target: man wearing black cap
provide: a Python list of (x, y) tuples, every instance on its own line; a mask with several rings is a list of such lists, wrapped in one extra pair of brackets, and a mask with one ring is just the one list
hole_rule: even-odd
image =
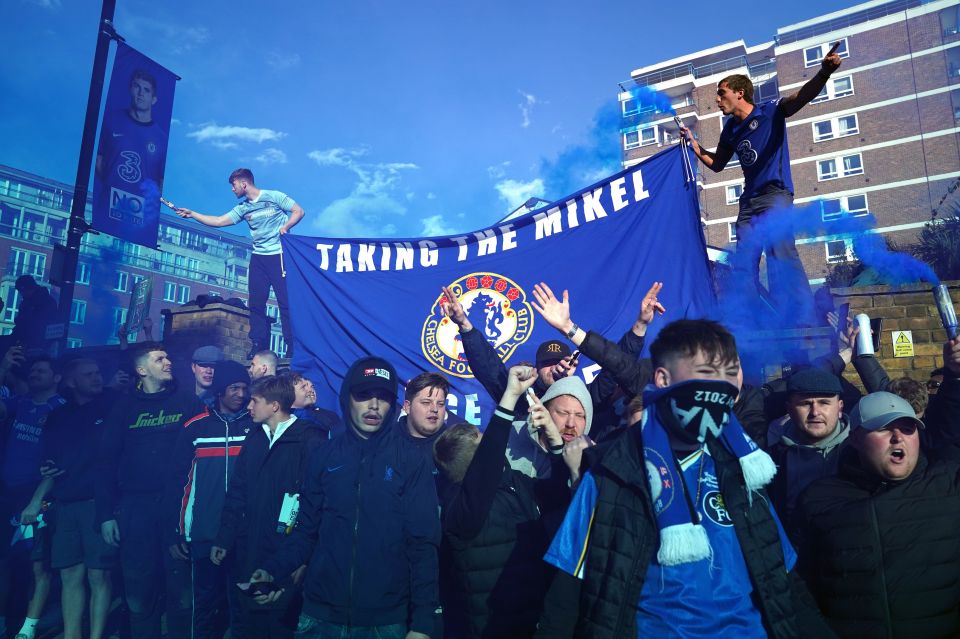
[(217, 346), (208, 345), (197, 348), (193, 353), (191, 367), (195, 382), (194, 392), (210, 409), (216, 405), (217, 399), (215, 395), (211, 390), (214, 380), (215, 368), (218, 362), (224, 360), (223, 352)]
[(771, 426), (769, 434), (769, 453), (779, 468), (769, 492), (776, 510), (789, 522), (797, 500), (804, 489), (815, 480), (836, 474), (842, 449), (846, 445), (850, 431), (848, 419), (843, 412), (842, 388), (839, 380), (835, 375), (817, 368), (799, 370), (787, 380), (786, 416), (779, 422)]
[[(932, 398), (923, 422), (916, 418), (914, 410), (905, 399), (883, 391), (865, 396), (850, 414), (851, 444), (842, 454), (837, 475), (813, 483), (799, 499), (796, 519), (799, 525), (799, 568), (827, 621), (840, 637), (960, 637), (960, 545), (955, 534), (960, 516), (960, 467), (957, 444), (960, 439), (960, 339), (953, 339), (944, 346), (945, 378), (937, 397)], [(933, 431), (940, 443), (929, 459), (921, 449), (919, 431), (923, 428)]]
[[(355, 362), (345, 376), (340, 395), (342, 415), (347, 430), (319, 449), (312, 459), (303, 490), (297, 524), (289, 542), (265, 560), (250, 580), (272, 582), (307, 562), (301, 631), (307, 637), (375, 636), (438, 639), (438, 548), (440, 533), (437, 499), (433, 478), (424, 456), (399, 442), (397, 430), (391, 426), (396, 421), (398, 382), (393, 365), (378, 357), (366, 357)], [(258, 598), (267, 604), (282, 596), (279, 591)]]
[(217, 363), (210, 390), (217, 403), (186, 422), (178, 437), (172, 459), (167, 509), (170, 525), (170, 553), (174, 558), (192, 561), (193, 599), (194, 603), (193, 634), (194, 639), (221, 637), (227, 628), (227, 598), (229, 592), (226, 566), (215, 566), (209, 558), (219, 525), (230, 477), (244, 441), (254, 424), (247, 409), (249, 398), (249, 379), (245, 366), (226, 359)]

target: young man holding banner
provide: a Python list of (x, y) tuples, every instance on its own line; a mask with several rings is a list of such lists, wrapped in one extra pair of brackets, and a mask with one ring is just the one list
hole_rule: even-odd
[(290, 231), (304, 216), (304, 210), (285, 193), (257, 188), (252, 172), (244, 167), (232, 172), (229, 179), (234, 195), (242, 201), (228, 212), (218, 216), (207, 215), (185, 208), (179, 208), (175, 211), (180, 217), (194, 219), (207, 226), (216, 227), (230, 226), (245, 220), (250, 227), (253, 247), (249, 268), (250, 339), (252, 343), (248, 357), (252, 359), (256, 353), (269, 347), (269, 326), (266, 314), (266, 303), (272, 286), (277, 299), (283, 335), (286, 346), (286, 357), (292, 357), (292, 334), (280, 237)]

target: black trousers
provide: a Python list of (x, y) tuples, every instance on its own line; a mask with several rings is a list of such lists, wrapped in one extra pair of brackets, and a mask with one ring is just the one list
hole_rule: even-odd
[(248, 282), (249, 288), (250, 330), (249, 334), (250, 340), (265, 349), (270, 345), (270, 328), (266, 312), (266, 305), (272, 285), (276, 297), (280, 317), (282, 333), (288, 349), (292, 348), (292, 326), (289, 314), (289, 306), (285, 279), (281, 275), (281, 256), (252, 254), (249, 266)]
[(117, 519), (120, 535), (120, 562), (129, 612), (132, 638), (141, 639), (161, 639), (161, 615), (166, 607), (168, 639), (190, 637), (192, 599), (190, 578), (191, 562), (173, 559), (169, 553), (165, 533), (171, 524), (163, 516), (160, 495), (137, 495), (122, 497)]
[(193, 639), (222, 639), (226, 629), (232, 625), (236, 634), (238, 626), (236, 617), (238, 604), (237, 597), (240, 592), (234, 583), (245, 580), (234, 574), (229, 556), (219, 567), (209, 560), (209, 547), (192, 547), (193, 621)]

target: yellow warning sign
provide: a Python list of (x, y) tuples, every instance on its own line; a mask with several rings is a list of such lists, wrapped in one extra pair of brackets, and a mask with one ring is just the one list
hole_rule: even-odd
[(914, 357), (914, 347), (911, 331), (893, 331), (893, 335), (894, 357)]

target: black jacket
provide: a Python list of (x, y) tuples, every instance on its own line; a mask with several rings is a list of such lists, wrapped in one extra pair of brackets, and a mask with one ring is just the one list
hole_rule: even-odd
[[(268, 438), (261, 425), (255, 424), (247, 435), (235, 464), (224, 504), (214, 545), (225, 548), (236, 555), (239, 574), (248, 576), (289, 542), (290, 536), (285, 528), (280, 525), (280, 514), (285, 494), (301, 494), (303, 487), (303, 479), (311, 452), (321, 443), (319, 431), (298, 420), (290, 425), (271, 446)], [(272, 573), (281, 582), (301, 564), (297, 564), (285, 573)]]
[(262, 432), (262, 427), (254, 423), (246, 410), (229, 417), (209, 408), (187, 421), (178, 436), (171, 460), (171, 472), (166, 507), (171, 525), (169, 532), (175, 537), (170, 540), (172, 544), (181, 539), (207, 547), (214, 541), (220, 525), (221, 515), (235, 464), (247, 435), (258, 430)]
[(22, 298), (11, 335), (12, 340), (21, 342), (25, 348), (42, 348), (47, 342), (45, 334), (48, 325), (57, 321), (57, 304), (47, 289), (42, 286), (38, 286)]
[[(395, 424), (396, 406), (387, 415), (380, 430), (363, 440), (349, 424), (344, 433), (318, 448), (311, 460), (301, 496), (298, 522), (288, 541), (260, 566), (273, 575), (287, 575), (302, 564), (309, 563), (304, 585), (304, 613), (327, 622), (348, 625), (381, 625), (403, 623), (411, 630), (434, 636), (438, 604), (438, 547), (440, 539), (439, 510), (433, 477), (422, 452), (401, 444)], [(348, 416), (348, 389), (341, 388), (341, 406)]]
[(47, 419), (42, 438), (43, 460), (53, 460), (56, 467), (65, 472), (55, 480), (50, 497), (57, 502), (64, 503), (90, 500), (95, 498), (98, 475), (97, 459), (100, 442), (109, 410), (117, 396), (111, 391), (106, 390), (101, 395), (80, 406), (72, 401), (51, 412)]
[(169, 465), (176, 439), (185, 421), (203, 410), (201, 401), (192, 393), (179, 391), (174, 383), (158, 393), (146, 394), (137, 388), (128, 395), (119, 395), (109, 413), (102, 434), (98, 459), (99, 477), (96, 496), (97, 522), (101, 523), (114, 518), (118, 496), (129, 494), (163, 496), (169, 474)]
[(938, 458), (929, 460), (922, 453), (912, 474), (903, 481), (887, 481), (861, 465), (857, 451), (849, 446), (841, 456), (839, 475), (813, 483), (801, 496), (798, 511), (800, 571), (829, 623), (841, 637), (927, 638), (960, 636), (960, 535), (956, 534), (960, 515), (960, 464), (955, 446), (960, 418), (960, 378), (947, 376), (926, 417), (927, 428), (940, 430)]
[[(569, 495), (563, 470), (556, 467), (548, 480), (536, 480), (510, 468), (506, 461), (505, 454), (514, 415), (499, 406), (486, 429), (462, 483), (444, 484), (441, 514), (445, 548), (452, 564), (452, 585), (443, 613), (447, 639), (487, 637), (494, 638), (531, 637), (540, 615), (548, 581), (554, 570), (542, 560), (549, 543), (549, 526), (542, 513), (561, 515)], [(563, 463), (560, 456), (555, 456), (561, 467)]]
[[(582, 581), (558, 571), (546, 600), (544, 616), (536, 636), (545, 639), (568, 637), (623, 639), (637, 637), (636, 608), (651, 559), (656, 555), (659, 539), (643, 458), (641, 428), (631, 428), (623, 431), (590, 468), (597, 485), (598, 496)], [(754, 587), (754, 600), (770, 637), (831, 636), (829, 632), (810, 605), (802, 582), (786, 571), (779, 531), (763, 495), (749, 500), (737, 460), (720, 445), (710, 445), (710, 452), (715, 461), (720, 489), (733, 522)]]

